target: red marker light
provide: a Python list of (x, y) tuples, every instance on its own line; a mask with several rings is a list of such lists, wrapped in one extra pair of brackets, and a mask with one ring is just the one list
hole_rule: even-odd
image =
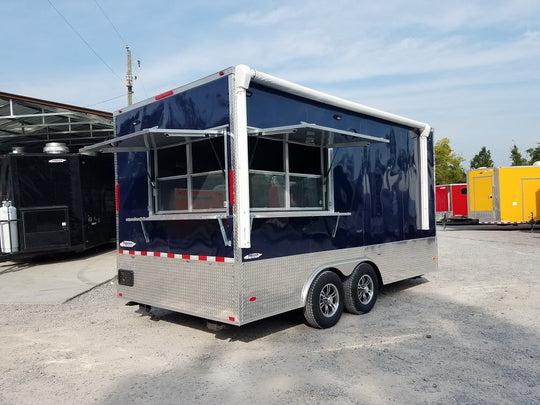
[(253, 302), (256, 301), (257, 297), (253, 296), (249, 298), (249, 302)]
[(115, 200), (116, 212), (119, 212), (119, 204), (120, 206), (119, 199), (119, 185), (118, 182), (115, 186)]
[(229, 172), (229, 195), (230, 205), (231, 207), (234, 206), (235, 201), (234, 184), (234, 170), (230, 169)]
[(228, 319), (230, 320), (228, 321), (234, 322), (235, 321), (235, 317), (231, 316), (230, 315)]
[(122, 293), (118, 293), (119, 297), (122, 297), (124, 295)]
[(219, 74), (221, 76), (225, 75), (224, 74), (224, 71), (220, 71)]
[(168, 91), (159, 95), (155, 96), (155, 100), (159, 100), (167, 97), (174, 94), (175, 93), (171, 90), (169, 91)]

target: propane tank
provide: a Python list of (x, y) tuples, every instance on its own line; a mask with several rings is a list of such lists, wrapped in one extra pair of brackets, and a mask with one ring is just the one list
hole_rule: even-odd
[(11, 201), (3, 201), (0, 210), (0, 237), (1, 253), (13, 253), (18, 252), (19, 248), (18, 243), (17, 212), (16, 208), (11, 205)]

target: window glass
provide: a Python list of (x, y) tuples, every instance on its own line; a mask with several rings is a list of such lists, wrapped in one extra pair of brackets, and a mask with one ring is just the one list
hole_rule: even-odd
[(202, 209), (223, 208), (226, 195), (225, 188), (225, 180), (223, 172), (193, 176), (192, 180), (193, 196), (193, 209)]
[(250, 137), (248, 140), (248, 147), (249, 165), (250, 169), (262, 170), (280, 172), (284, 171), (283, 147), (283, 143), (279, 141), (268, 140), (257, 137)]
[(322, 190), (322, 179), (320, 176), (316, 177), (294, 176), (290, 175), (290, 195), (291, 207), (324, 208)]
[(158, 180), (156, 185), (157, 189), (157, 211), (183, 210), (188, 210), (188, 195), (187, 178), (179, 178), (181, 179), (165, 180)]
[(157, 161), (158, 178), (181, 175), (185, 175), (187, 173), (186, 146), (186, 144), (174, 147), (157, 150)]
[(224, 159), (224, 140), (222, 136), (218, 138), (212, 138), (202, 141), (193, 142), (191, 146), (193, 159), (192, 160), (193, 173), (198, 173), (223, 170), (225, 166)]
[(288, 144), (289, 158), (289, 171), (292, 173), (321, 174), (321, 153), (320, 149), (316, 147), (293, 144)]
[(252, 208), (285, 208), (285, 174), (281, 173), (272, 173), (253, 171), (249, 175), (250, 185), (250, 204)]

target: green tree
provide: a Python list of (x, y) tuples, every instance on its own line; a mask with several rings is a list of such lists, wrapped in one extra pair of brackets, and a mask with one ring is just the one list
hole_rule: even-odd
[(511, 160), (511, 166), (521, 166), (528, 165), (528, 160), (522, 156), (522, 155), (519, 151), (517, 146), (514, 144), (511, 150), (510, 156)]
[(447, 138), (443, 138), (436, 142), (434, 147), (435, 159), (435, 179), (437, 185), (457, 183), (462, 183), (466, 181), (466, 174), (461, 165), (465, 160), (465, 159), (453, 151), (450, 145), (450, 140)]
[(472, 159), (470, 163), (471, 170), (472, 169), (476, 169), (482, 167), (493, 167), (494, 163), (491, 156), (491, 152), (484, 146), (483, 146), (478, 154), (475, 155)]
[(525, 151), (529, 154), (530, 158), (529, 164), (531, 164), (531, 165), (537, 161), (540, 161), (540, 143), (537, 144), (539, 145), (534, 148), (530, 148)]

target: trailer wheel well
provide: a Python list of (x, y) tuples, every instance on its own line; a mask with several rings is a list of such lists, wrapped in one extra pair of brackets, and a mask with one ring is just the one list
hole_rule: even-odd
[[(382, 276), (378, 267), (374, 262), (367, 260), (363, 260), (365, 261), (359, 261), (355, 267), (355, 268), (364, 263), (370, 265), (376, 273), (377, 279), (379, 286), (382, 286), (383, 284)], [(347, 277), (340, 270), (334, 267), (330, 267), (325, 269), (321, 270), (321, 272), (327, 270), (331, 271), (337, 274), (343, 282)]]
[(334, 267), (329, 267), (321, 271), (331, 271), (338, 275), (338, 276), (341, 280), (342, 281), (347, 277), (338, 269)]
[(363, 263), (369, 264), (372, 267), (376, 274), (379, 287), (383, 286), (383, 282), (382, 277), (380, 271), (378, 267), (374, 262), (370, 261), (364, 261), (357, 264), (359, 265)]

